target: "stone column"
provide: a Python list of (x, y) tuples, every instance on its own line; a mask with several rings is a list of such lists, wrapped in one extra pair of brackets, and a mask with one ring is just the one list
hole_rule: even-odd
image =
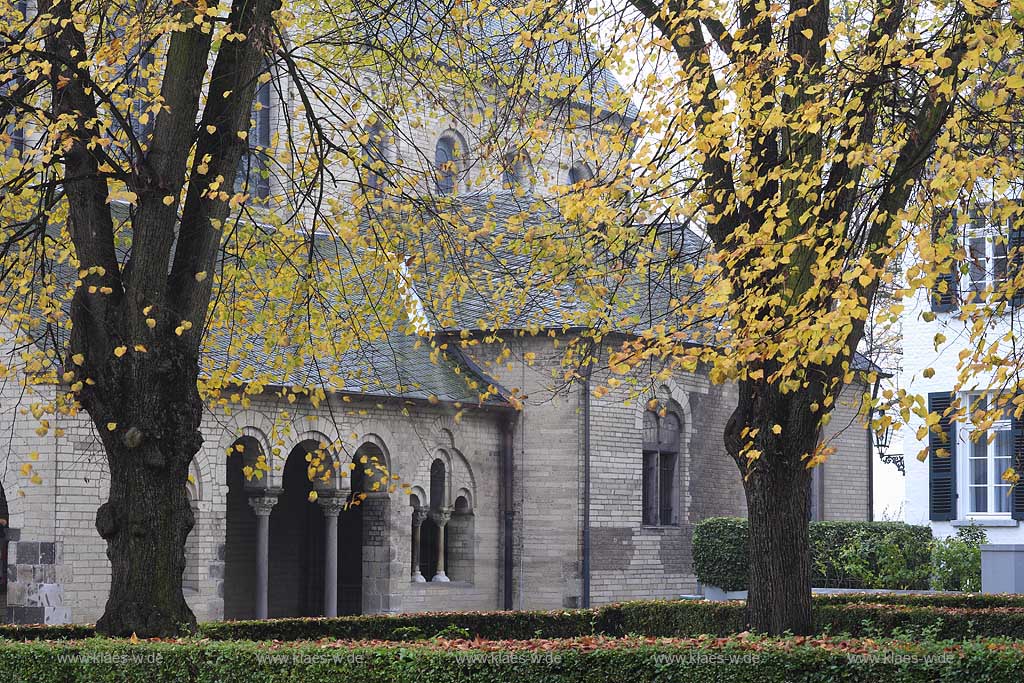
[(335, 617), (338, 613), (338, 517), (344, 507), (345, 501), (340, 495), (328, 495), (324, 493), (319, 495), (317, 500), (321, 507), (325, 518), (325, 559), (324, 592), (324, 617)]
[(430, 580), (433, 582), (449, 582), (450, 580), (445, 573), (444, 554), (444, 550), (445, 528), (451, 516), (451, 508), (441, 508), (430, 512), (430, 517), (434, 522), (438, 528), (437, 541), (437, 570), (435, 576)]
[(427, 508), (418, 506), (413, 508), (412, 523), (412, 569), (411, 580), (418, 583), (427, 582), (420, 571), (420, 557), (421, 531), (422, 523), (428, 518), (428, 512)]
[(255, 601), (257, 619), (266, 619), (268, 615), (269, 565), (269, 521), (272, 510), (283, 489), (267, 489), (250, 495), (248, 502), (257, 516), (256, 590)]

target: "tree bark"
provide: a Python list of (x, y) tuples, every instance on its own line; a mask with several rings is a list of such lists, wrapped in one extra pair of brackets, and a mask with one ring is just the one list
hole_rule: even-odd
[[(813, 455), (819, 440), (819, 414), (810, 408), (813, 402), (822, 400), (824, 391), (811, 389), (784, 394), (770, 384), (745, 380), (740, 382), (739, 402), (726, 428), (725, 437), (727, 449), (742, 472), (748, 509), (750, 573), (747, 605), (749, 626), (754, 631), (777, 635), (785, 633), (810, 634), (814, 629), (811, 600), (811, 565), (809, 537), (811, 470), (807, 468), (807, 458)], [(750, 441), (761, 454), (751, 462), (741, 449)], [(758, 431), (753, 439), (742, 436), (744, 429)], [(782, 430), (777, 434), (772, 430), (776, 423)]]
[(111, 478), (108, 501), (99, 508), (96, 518), (97, 531), (106, 541), (112, 572), (111, 588), (104, 613), (96, 628), (107, 635), (162, 637), (193, 631), (197, 621), (183, 597), (182, 576), (185, 566), (184, 544), (195, 520), (186, 493), (189, 464), (203, 443), (199, 427), (203, 408), (196, 387), (196, 364), (176, 341), (136, 356), (126, 356), (127, 363), (121, 368), (122, 399), (114, 406), (102, 401), (110, 392), (88, 393), (87, 407), (96, 420), (106, 450)]
[[(170, 105), (157, 114), (148, 154), (136, 145), (139, 161), (117, 177), (139, 197), (131, 228), (132, 256), (127, 264), (119, 263), (109, 202), (110, 160), (96, 140), (98, 114), (97, 89), (87, 68), (88, 42), (69, 0), (39, 0), (38, 14), (55, 16), (44, 42), (52, 55), (52, 112), (75, 123), (63, 152), (70, 227), (82, 280), (75, 293), (71, 309), (72, 328), (64, 366), (103, 443), (111, 476), (109, 498), (97, 511), (96, 526), (107, 547), (112, 570), (111, 593), (96, 630), (107, 635), (172, 636), (193, 629), (195, 620), (183, 597), (184, 544), (194, 522), (185, 489), (190, 462), (203, 443), (199, 428), (203, 407), (197, 388), (200, 348), (211, 297), (212, 275), (223, 235), (219, 227), (231, 210), (230, 202), (206, 192), (208, 178), (221, 178), (223, 186), (231, 189), (246, 145), (236, 133), (247, 131), (257, 79), (274, 44), (274, 14), (281, 0), (232, 0), (228, 24), (246, 40), (225, 41), (218, 48), (198, 136), (195, 121), (200, 106), (211, 44), (209, 19), (195, 22), (198, 6), (213, 7), (216, 3), (182, 2), (175, 9), (185, 29), (171, 33), (160, 93)], [(187, 182), (188, 190), (180, 221), (177, 197)], [(130, 135), (124, 116), (115, 111), (116, 123)], [(192, 325), (185, 334), (175, 328), (184, 320)], [(168, 263), (173, 255), (174, 275), (168, 278)], [(186, 167), (193, 149), (191, 173)]]

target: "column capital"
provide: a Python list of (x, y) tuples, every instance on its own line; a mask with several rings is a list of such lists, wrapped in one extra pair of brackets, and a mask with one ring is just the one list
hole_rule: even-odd
[(269, 488), (249, 495), (248, 502), (257, 516), (269, 516), (277, 502), (283, 490), (279, 488)]
[(320, 506), (325, 517), (337, 517), (344, 508), (346, 503), (345, 497), (338, 495), (329, 495), (321, 493), (317, 498), (317, 502)]
[(445, 507), (443, 508), (433, 509), (429, 511), (429, 518), (439, 527), (444, 527), (450, 520), (453, 508)]
[(420, 506), (413, 507), (412, 520), (415, 527), (420, 527), (424, 521), (428, 518), (429, 512), (428, 508)]

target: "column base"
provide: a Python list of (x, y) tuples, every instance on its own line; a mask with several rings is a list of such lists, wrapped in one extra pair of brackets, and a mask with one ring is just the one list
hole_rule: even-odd
[(450, 582), (450, 580), (443, 571), (439, 571), (431, 580), (433, 582)]
[(417, 571), (413, 573), (411, 577), (411, 581), (415, 583), (425, 583), (426, 580), (418, 569)]

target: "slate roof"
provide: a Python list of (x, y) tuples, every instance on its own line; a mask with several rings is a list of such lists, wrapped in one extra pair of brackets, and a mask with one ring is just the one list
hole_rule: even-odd
[[(474, 405), (479, 403), (479, 395), (488, 384), (477, 376), (457, 351), (445, 353), (441, 362), (432, 363), (430, 340), (394, 329), (386, 340), (365, 341), (329, 357), (299, 356), (296, 346), (274, 347), (268, 354), (257, 336), (251, 337), (252, 349), (242, 354), (230, 350), (224, 340), (218, 339), (204, 349), (203, 367), (207, 369), (224, 369), (231, 360), (241, 361), (234, 376), (242, 383), (244, 369), (249, 368), (258, 375), (279, 372), (273, 384), (285, 387), (306, 387), (329, 386), (329, 377), (341, 377), (344, 381), (343, 392), (383, 398), (434, 400)], [(485, 401), (489, 405), (507, 405), (506, 398), (500, 394)], [(467, 381), (481, 383), (480, 389), (472, 389)], [(295, 367), (295, 360), (301, 358), (299, 365)]]
[[(457, 300), (432, 293), (433, 274), (422, 269), (414, 281), (432, 329), (447, 331), (522, 328), (531, 326), (548, 329), (590, 327), (592, 311), (580, 298), (572, 283), (590, 264), (568, 264), (562, 283), (530, 281), (529, 276), (538, 274), (537, 255), (519, 247), (523, 244), (511, 233), (532, 229), (543, 230), (546, 237), (573, 245), (594, 229), (593, 225), (577, 221), (568, 221), (560, 215), (552, 199), (504, 192), (495, 194), (462, 196), (447, 207), (446, 214), (476, 229), (488, 222), (492, 229), (465, 257), (460, 266), (475, 286)], [(646, 329), (669, 317), (671, 300), (693, 295), (695, 288), (692, 280), (681, 278), (673, 282), (660, 278), (630, 278), (619, 284), (606, 309), (614, 318), (616, 331), (628, 333)], [(709, 245), (698, 233), (684, 224), (667, 223), (658, 227), (658, 239), (675, 250), (677, 262), (696, 264), (706, 255)], [(603, 255), (609, 268), (619, 269), (614, 256)], [(502, 290), (508, 283), (515, 283), (512, 292)], [(502, 302), (500, 310), (492, 304), (497, 300)], [(551, 258), (549, 249), (543, 257)]]
[[(577, 329), (591, 326), (591, 313), (570, 284), (541, 288), (531, 288), (525, 277), (532, 268), (531, 256), (508, 248), (496, 253), (492, 247), (495, 237), (513, 223), (528, 227), (565, 226), (561, 239), (571, 241), (579, 235), (572, 225), (561, 218), (553, 204), (543, 199), (503, 192), (495, 194), (462, 196), (457, 203), (465, 211), (461, 219), (479, 225), (485, 217), (495, 222), (495, 228), (486, 239), (483, 258), (478, 251), (463, 266), (477, 286), (457, 300), (436, 301), (430, 291), (431, 274), (424, 272), (414, 281), (432, 329), (449, 334), (463, 330), (482, 331), (494, 329)], [(617, 286), (617, 305), (609, 304), (608, 309), (616, 322), (611, 328), (622, 334), (639, 333), (665, 321), (672, 325), (672, 301), (681, 299), (693, 301), (701, 296), (698, 284), (690, 277), (683, 276), (673, 280), (662, 277), (638, 277), (634, 275)], [(676, 264), (698, 266), (706, 257), (712, 245), (686, 223), (666, 223), (657, 227), (658, 238), (675, 252)], [(689, 339), (694, 344), (711, 343), (711, 336), (719, 327), (713, 320), (704, 325), (691, 327)], [(518, 298), (486, 287), (492, 275), (496, 281), (518, 282)], [(856, 371), (885, 372), (863, 354), (855, 352), (852, 365)], [(502, 301), (499, 313), (493, 301)], [(446, 213), (458, 213), (449, 206)], [(511, 244), (512, 240), (502, 240), (502, 244)]]

